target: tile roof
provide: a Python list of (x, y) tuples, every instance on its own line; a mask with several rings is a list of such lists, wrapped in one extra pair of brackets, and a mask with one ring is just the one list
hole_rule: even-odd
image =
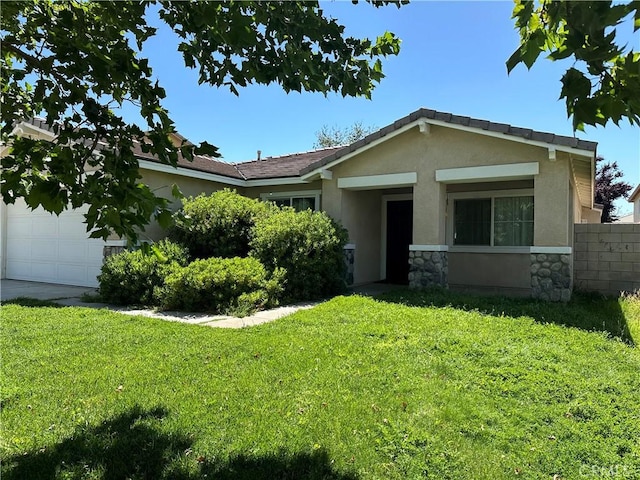
[[(207, 156), (195, 155), (192, 163), (179, 154), (178, 167), (224, 176), (237, 179), (245, 179), (233, 164), (218, 160)], [(138, 158), (155, 162), (160, 163), (152, 154), (143, 152), (138, 143), (134, 147), (133, 152)]]
[(572, 137), (557, 135), (552, 133), (537, 131), (531, 129), (512, 126), (508, 124), (491, 122), (487, 120), (478, 119), (429, 109), (422, 108), (375, 132), (358, 141), (343, 148), (302, 169), (300, 173), (302, 175), (328, 164), (377, 140), (413, 122), (421, 119), (442, 121), (450, 124), (479, 129), (502, 134), (509, 136), (520, 137), (528, 140), (542, 142), (549, 144), (569, 147), (594, 152), (596, 151), (597, 143)]
[[(195, 156), (192, 163), (180, 156), (178, 162), (178, 167), (244, 180), (297, 177), (322, 167), (398, 130), (406, 125), (421, 119), (439, 121), (453, 125), (468, 127), (549, 144), (569, 147), (592, 152), (596, 151), (597, 143), (576, 138), (499, 123), (422, 108), (410, 114), (350, 145), (326, 148), (317, 150), (236, 163), (229, 163), (206, 156)], [(142, 159), (158, 162), (152, 155), (142, 152), (138, 144), (134, 149), (135, 155)], [(52, 130), (42, 119), (34, 118), (26, 121), (42, 129)], [(179, 139), (187, 140), (177, 133)]]
[(344, 148), (344, 146), (338, 146), (280, 156), (272, 157), (266, 157), (260, 160), (237, 163), (235, 166), (247, 180), (287, 177), (295, 177), (299, 176), (302, 169), (322, 159), (327, 156)]

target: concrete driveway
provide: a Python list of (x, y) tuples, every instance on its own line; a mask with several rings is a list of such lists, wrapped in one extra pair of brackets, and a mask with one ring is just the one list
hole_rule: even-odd
[(55, 300), (81, 297), (85, 293), (95, 293), (96, 289), (94, 288), (62, 285), (27, 281), (2, 279), (0, 282), (0, 300), (5, 301), (21, 297), (26, 297), (41, 300)]

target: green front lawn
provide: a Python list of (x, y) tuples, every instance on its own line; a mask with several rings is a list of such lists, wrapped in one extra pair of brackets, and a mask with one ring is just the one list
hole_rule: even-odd
[[(179, 324), (91, 309), (3, 305), (1, 339), (2, 479), (88, 478), (92, 479), (219, 478), (272, 479), (323, 478), (346, 479), (393, 478), (475, 479), (528, 478), (604, 478), (613, 471), (621, 478), (640, 477), (640, 350), (632, 344), (640, 339), (640, 300), (608, 301), (585, 297), (564, 306), (525, 301), (488, 300), (443, 293), (427, 295), (402, 291), (385, 295), (383, 302), (360, 297), (341, 297), (273, 323), (242, 330), (225, 330)], [(555, 325), (563, 322), (583, 328)]]

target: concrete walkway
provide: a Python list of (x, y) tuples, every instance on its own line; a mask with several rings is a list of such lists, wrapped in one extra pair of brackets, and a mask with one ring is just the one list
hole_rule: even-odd
[(103, 303), (93, 303), (83, 302), (81, 298), (84, 294), (96, 294), (96, 288), (70, 286), (46, 283), (1, 279), (0, 284), (0, 297), (3, 302), (13, 299), (22, 297), (40, 300), (49, 300), (64, 306), (73, 306), (93, 308), (104, 308), (121, 313), (134, 316), (142, 316), (171, 321), (222, 328), (240, 328), (262, 324), (287, 316), (299, 310), (313, 307), (318, 303), (304, 303), (257, 312), (253, 315), (242, 318), (230, 316), (155, 310), (116, 306)]
[[(168, 311), (159, 311), (152, 309), (143, 309), (111, 305), (103, 303), (93, 303), (83, 302), (81, 298), (84, 294), (95, 294), (97, 289), (86, 287), (81, 287), (44, 283), (2, 279), (0, 283), (0, 295), (3, 302), (14, 298), (25, 297), (40, 300), (49, 300), (65, 306), (73, 306), (93, 308), (103, 308), (129, 315), (150, 317), (164, 320), (222, 328), (242, 328), (270, 322), (287, 316), (299, 310), (311, 308), (320, 302), (302, 303), (258, 312), (253, 315), (242, 318), (230, 316)], [(351, 289), (352, 293), (367, 296), (374, 296), (400, 287), (386, 284), (368, 284)]]

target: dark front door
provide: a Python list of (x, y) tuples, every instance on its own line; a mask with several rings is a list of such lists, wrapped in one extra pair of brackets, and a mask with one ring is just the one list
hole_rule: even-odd
[(409, 246), (412, 242), (413, 200), (387, 201), (386, 262), (386, 281), (390, 283), (399, 284), (408, 284), (409, 264), (408, 265), (409, 253)]

